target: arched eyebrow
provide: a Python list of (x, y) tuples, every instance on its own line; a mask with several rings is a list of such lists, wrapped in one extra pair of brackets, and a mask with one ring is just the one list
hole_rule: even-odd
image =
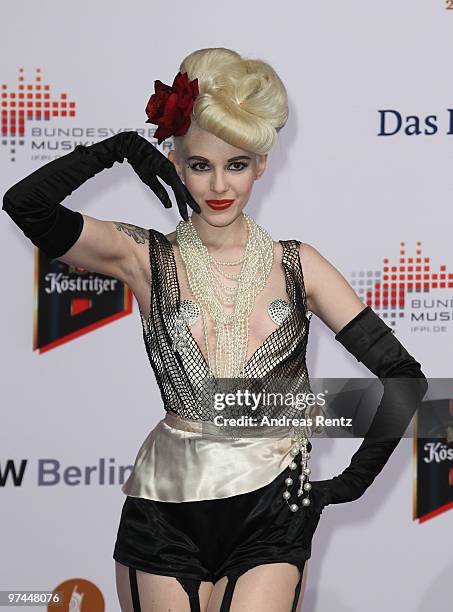
[[(247, 155), (241, 155), (230, 158), (226, 161), (231, 162), (246, 159), (251, 160), (251, 157)], [(204, 157), (196, 155), (187, 158), (187, 161), (193, 160), (197, 160), (202, 161), (208, 163), (210, 163), (208, 159)]]

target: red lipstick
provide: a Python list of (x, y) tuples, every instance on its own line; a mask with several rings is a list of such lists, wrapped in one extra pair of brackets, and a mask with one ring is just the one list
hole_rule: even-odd
[(216, 210), (224, 210), (230, 206), (234, 201), (234, 199), (224, 199), (222, 200), (206, 200), (206, 202), (211, 209)]

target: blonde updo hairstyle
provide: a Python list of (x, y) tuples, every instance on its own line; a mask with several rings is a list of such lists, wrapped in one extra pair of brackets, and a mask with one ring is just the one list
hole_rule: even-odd
[[(288, 116), (288, 100), (286, 90), (280, 78), (269, 64), (261, 60), (243, 58), (235, 51), (224, 48), (206, 48), (194, 51), (183, 60), (180, 66), (180, 73), (187, 73), (189, 80), (198, 79), (199, 94), (194, 103), (191, 120), (201, 128), (213, 134), (233, 146), (261, 155), (267, 154), (276, 142), (278, 132), (286, 123)], [(184, 136), (173, 137), (176, 153), (180, 151)]]

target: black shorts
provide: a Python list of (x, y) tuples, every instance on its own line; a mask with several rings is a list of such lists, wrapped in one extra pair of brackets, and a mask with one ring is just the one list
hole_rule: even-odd
[[(219, 499), (183, 502), (164, 502), (135, 497), (127, 496), (123, 506), (113, 557), (117, 561), (131, 568), (151, 573), (205, 581), (216, 582), (223, 576), (244, 571), (260, 564), (283, 562), (295, 564), (302, 574), (306, 560), (310, 557), (312, 539), (325, 503), (315, 486), (310, 493), (311, 503), (308, 507), (302, 506), (296, 495), (301, 471), (300, 453), (296, 456), (297, 470), (290, 470), (288, 466), (270, 483), (258, 489), (246, 493)], [(290, 475), (293, 479), (290, 504), (299, 501), (299, 510), (293, 513), (282, 496), (286, 488), (285, 480)]]

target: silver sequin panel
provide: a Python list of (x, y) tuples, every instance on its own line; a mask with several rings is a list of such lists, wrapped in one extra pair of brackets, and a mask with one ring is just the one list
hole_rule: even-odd
[[(173, 339), (173, 350), (185, 353), (188, 349), (188, 341), (187, 326), (191, 326), (197, 320), (200, 315), (200, 308), (198, 304), (191, 300), (182, 300), (180, 303), (180, 309), (176, 317)], [(294, 307), (291, 303), (285, 300), (279, 298), (272, 301), (268, 306), (268, 313), (273, 322), (278, 325), (281, 325), (289, 315)], [(310, 319), (312, 315), (311, 311), (307, 311), (306, 317)]]
[[(199, 305), (191, 300), (181, 300), (180, 308), (175, 320), (175, 324), (173, 336), (173, 350), (183, 353), (187, 353), (189, 345), (187, 330), (187, 326), (193, 325), (200, 315), (200, 309)], [(268, 313), (273, 322), (277, 325), (281, 325), (291, 312), (294, 306), (285, 300), (279, 298), (272, 301), (267, 308)]]
[[(290, 313), (293, 307), (291, 303), (282, 299), (274, 299), (268, 306), (268, 313), (270, 317), (276, 325), (281, 325)], [(190, 326), (196, 321), (200, 313), (200, 307), (196, 302), (189, 300), (182, 300), (180, 304), (180, 309), (177, 320), (183, 322)]]

